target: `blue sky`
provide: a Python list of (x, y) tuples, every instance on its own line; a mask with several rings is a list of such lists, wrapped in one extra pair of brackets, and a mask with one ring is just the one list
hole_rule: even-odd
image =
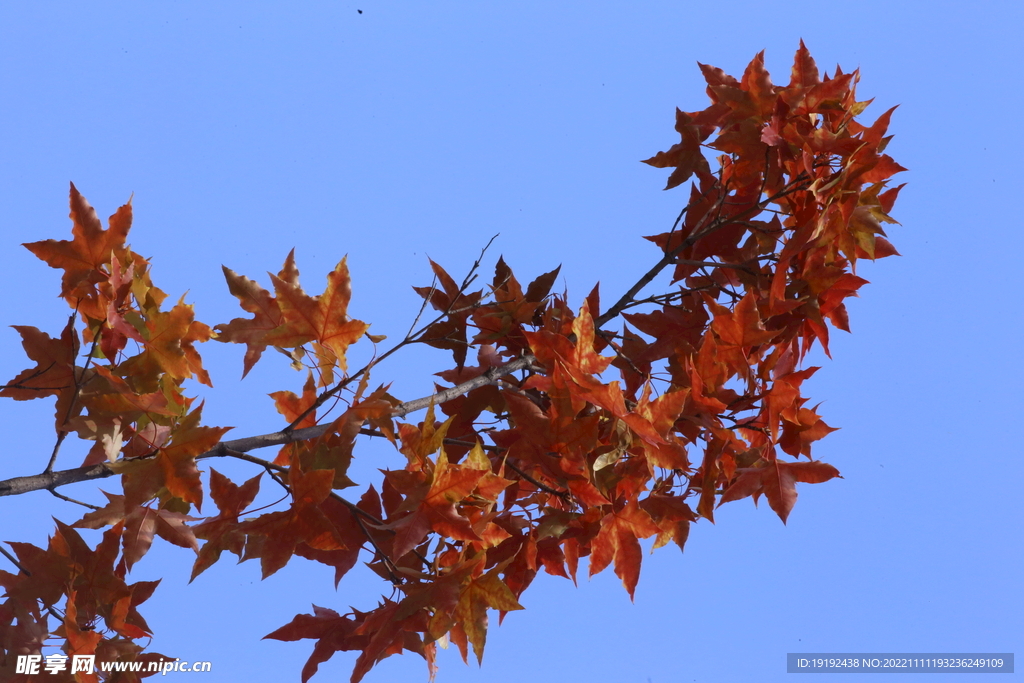
[[(222, 279), (221, 263), (264, 282), (294, 246), (306, 289), (319, 292), (327, 272), (348, 253), (354, 292), (351, 312), (378, 334), (403, 335), (419, 305), (411, 286), (430, 284), (427, 255), (461, 275), (494, 233), (494, 247), (525, 281), (562, 263), (561, 282), (577, 306), (598, 279), (607, 298), (621, 292), (652, 264), (656, 251), (639, 236), (665, 231), (685, 201), (686, 191), (662, 192), (666, 173), (637, 162), (674, 143), (674, 112), (707, 106), (698, 60), (737, 75), (761, 49), (777, 81), (786, 83), (793, 53), (802, 37), (821, 67), (861, 68), (860, 98), (875, 97), (867, 121), (896, 104), (889, 154), (908, 169), (889, 236), (904, 256), (858, 267), (871, 282), (849, 306), (853, 335), (834, 334), (832, 357), (805, 387), (829, 424), (843, 428), (815, 446), (815, 456), (838, 467), (845, 478), (802, 488), (788, 527), (748, 499), (727, 505), (694, 528), (685, 554), (668, 547), (646, 557), (634, 605), (610, 570), (578, 586), (544, 575), (521, 598), (527, 609), (491, 627), (483, 667), (462, 665), (454, 649), (441, 654), (439, 681), (586, 680), (592, 682), (783, 681), (786, 652), (1014, 652), (1024, 643), (1021, 567), (1021, 350), (1019, 174), (1023, 4), (1007, 2), (711, 3), (396, 3), (334, 2), (4, 3), (0, 8), (0, 244), (7, 280), (0, 321), (59, 332), (67, 313), (56, 296), (58, 275), (17, 245), (68, 234), (67, 185), (72, 180), (104, 218), (134, 194), (133, 249), (153, 258), (155, 283), (175, 298), (184, 293), (202, 321), (217, 325), (241, 314)], [(354, 571), (335, 592), (330, 569), (296, 560), (261, 584), (258, 565), (226, 559), (188, 586), (192, 555), (157, 544), (131, 578), (165, 580), (142, 612), (155, 630), (154, 651), (214, 663), (207, 680), (294, 681), (313, 644), (259, 640), (315, 603), (343, 611), (374, 606), (381, 584)], [(233, 436), (263, 433), (278, 425), (269, 391), (300, 388), (303, 378), (271, 355), (240, 383), (242, 349), (210, 343), (201, 349), (217, 389), (204, 392), (208, 424), (234, 426)], [(41, 471), (52, 445), (52, 405), (7, 402), (0, 409), (0, 479)], [(70, 522), (82, 513), (44, 492), (0, 500), (0, 540), (44, 543), (54, 516)], [(449, 367), (446, 353), (414, 350), (389, 360), (374, 377), (405, 399), (430, 393), (433, 372)], [(422, 659), (409, 655), (387, 659), (366, 681), (427, 680)], [(394, 453), (368, 444), (351, 476), (363, 485), (396, 461)], [(0, 375), (6, 380), (26, 366), (15, 331), (0, 328)], [(355, 656), (339, 652), (313, 680), (347, 679)], [(95, 485), (83, 484), (65, 493), (100, 502)], [(58, 466), (77, 467), (85, 450), (69, 447)], [(236, 479), (254, 475), (243, 467), (215, 464)]]

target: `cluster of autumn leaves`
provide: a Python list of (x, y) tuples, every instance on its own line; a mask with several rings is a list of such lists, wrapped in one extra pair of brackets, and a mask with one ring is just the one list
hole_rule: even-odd
[[(17, 326), (33, 365), (3, 386), (0, 396), (23, 400), (55, 396), (57, 445), (71, 432), (93, 443), (84, 463), (120, 477), (123, 491), (70, 526), (60, 522), (46, 549), (15, 542), (12, 571), (0, 571), (0, 642), (6, 674), (17, 654), (36, 653), (56, 638), (66, 652), (116, 660), (158, 659), (135, 642), (151, 634), (137, 607), (151, 595), (156, 582), (125, 582), (156, 536), (197, 553), (193, 579), (227, 552), (260, 562), (265, 578), (297, 556), (333, 567), (336, 584), (361, 558), (389, 584), (388, 595), (366, 612), (317, 608), (268, 635), (269, 639), (317, 641), (301, 676), (306, 680), (337, 651), (358, 651), (353, 682), (383, 658), (409, 649), (425, 657), (433, 673), (437, 643), (449, 641), (482, 657), (489, 613), (522, 609), (518, 599), (540, 571), (576, 580), (581, 557), (592, 575), (612, 566), (632, 597), (640, 575), (641, 539), (684, 547), (690, 525), (730, 500), (763, 496), (784, 522), (796, 501), (796, 482), (822, 482), (839, 475), (833, 466), (811, 459), (812, 444), (832, 430), (801, 395), (801, 384), (818, 369), (799, 366), (815, 341), (828, 351), (828, 326), (849, 330), (844, 301), (866, 282), (852, 273), (856, 260), (896, 254), (882, 229), (900, 188), (885, 188), (891, 175), (903, 169), (884, 153), (890, 110), (869, 127), (855, 121), (868, 103), (855, 100), (856, 72), (823, 77), (801, 43), (788, 86), (773, 85), (758, 54), (739, 80), (702, 64), (712, 105), (699, 112), (676, 112), (680, 142), (646, 163), (673, 168), (669, 188), (693, 179), (688, 205), (669, 231), (647, 238), (658, 247), (657, 261), (632, 290), (605, 308), (596, 288), (578, 308), (551, 291), (557, 270), (537, 277), (525, 289), (501, 259), (489, 287), (472, 292), (433, 262), (434, 285), (416, 289), (437, 317), (399, 344), (422, 343), (452, 352), (454, 367), (436, 374), (442, 382), (421, 423), (403, 419), (412, 406), (369, 386), (369, 366), (353, 372), (345, 364), (348, 347), (369, 336), (366, 323), (349, 318), (350, 277), (342, 260), (318, 297), (303, 292), (292, 256), (272, 279), (273, 292), (225, 268), (229, 288), (249, 315), (210, 330), (182, 300), (164, 310), (165, 295), (151, 283), (149, 262), (126, 246), (132, 205), (120, 207), (105, 230), (74, 185), (71, 190), (72, 240), (26, 244), (36, 256), (63, 272), (61, 293), (75, 313), (58, 337)], [(207, 426), (182, 385), (188, 378), (211, 385), (195, 344), (213, 340), (245, 344), (244, 373), (273, 345), (310, 369), (302, 395), (284, 391), (271, 395), (289, 425), (264, 443), (283, 445), (272, 460), (252, 456), (260, 439), (222, 442), (226, 428)], [(353, 501), (337, 492), (355, 485), (346, 474), (358, 442), (375, 436), (389, 440), (404, 458)], [(214, 456), (242, 458), (265, 471), (240, 485), (201, 463)], [(249, 514), (264, 474), (289, 492), (280, 509)], [(668, 290), (651, 296), (644, 288), (664, 271), (671, 274)], [(99, 545), (91, 549), (75, 528), (105, 529)], [(206, 492), (218, 508), (215, 516), (199, 517)], [(91, 674), (66, 674), (63, 680), (97, 680)], [(714, 170), (705, 155), (707, 148), (719, 153)], [(321, 410), (339, 401), (340, 415)]]

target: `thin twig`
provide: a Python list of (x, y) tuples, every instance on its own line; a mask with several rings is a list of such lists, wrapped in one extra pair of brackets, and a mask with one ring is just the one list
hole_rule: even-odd
[(724, 220), (720, 216), (702, 231), (697, 231), (682, 241), (680, 245), (674, 249), (665, 252), (663, 258), (643, 275), (637, 281), (611, 308), (595, 320), (595, 327), (601, 327), (617, 317), (625, 309), (638, 293), (659, 275), (664, 268), (673, 263), (678, 254), (698, 241), (737, 219), (747, 215), (755, 215), (761, 211), (764, 206), (800, 189), (807, 181), (804, 173), (800, 175), (778, 193), (759, 202), (749, 209)]
[(666, 242), (666, 246), (662, 253), (667, 252), (668, 246), (671, 242), (671, 238), (680, 224), (684, 216), (689, 210), (693, 204), (692, 200), (686, 205), (682, 209), (675, 220), (669, 232)]
[(723, 263), (708, 261), (701, 261), (685, 259), (675, 259), (674, 264), (689, 265), (706, 267), (727, 268), (741, 270), (754, 274), (751, 268), (741, 263)]
[(357, 515), (353, 515), (353, 519), (356, 521), (364, 535), (373, 547), (383, 563), (388, 575), (389, 579), (393, 585), (397, 586), (403, 584), (396, 574), (397, 567), (388, 555), (383, 552), (377, 545), (370, 534), (361, 518)]
[[(62, 425), (67, 423), (74, 411), (86, 375), (93, 360), (95, 351), (101, 337), (97, 334), (94, 338), (80, 375), (73, 371), (74, 383), (74, 391), (63, 420)], [(58, 437), (44, 473), (51, 473), (61, 446), (68, 432), (64, 430), (58, 431)], [(72, 314), (66, 328), (71, 328), (71, 337), (73, 344), (73, 357), (77, 358), (79, 349), (77, 332), (73, 326), (77, 315), (77, 305), (76, 310)]]
[(15, 389), (30, 391), (53, 391), (66, 388), (71, 385), (67, 385), (60, 387), (24, 387), (23, 384), (43, 375), (56, 365), (56, 361), (53, 361), (45, 368), (37, 370), (15, 384), (5, 385), (0, 385), (0, 390)]
[(638, 369), (632, 360), (622, 352), (621, 347), (612, 339), (615, 335), (605, 332), (601, 329), (596, 332), (605, 339), (615, 352), (618, 357), (624, 360), (635, 373), (641, 377), (646, 378), (649, 374)]
[(419, 310), (405, 336), (405, 340), (411, 339), (414, 331), (419, 321), (427, 306), (430, 302), (436, 290), (438, 280), (436, 274), (435, 274), (432, 280), (431, 286), (421, 305)]
[(466, 290), (475, 277), (475, 273), (481, 263), (486, 252), (497, 237), (499, 237), (501, 233), (497, 233), (490, 238), (490, 239), (481, 251), (481, 253), (472, 266), (469, 273), (464, 280), (460, 288), (460, 292)]
[(101, 507), (74, 499), (64, 495), (51, 488), (49, 492), (57, 498), (89, 508), (93, 510), (98, 510), (102, 509)]

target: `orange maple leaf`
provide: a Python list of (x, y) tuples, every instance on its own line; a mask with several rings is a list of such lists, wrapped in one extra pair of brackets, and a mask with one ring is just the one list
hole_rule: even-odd
[(479, 578), (471, 580), (462, 588), (454, 615), (456, 620), (461, 626), (472, 646), (479, 663), (482, 663), (488, 623), (487, 608), (496, 609), (504, 612), (523, 609), (508, 586), (498, 576), (501, 565), (495, 567)]
[(0, 396), (21, 400), (28, 400), (54, 395), (58, 396), (56, 407), (56, 426), (59, 432), (67, 420), (73, 417), (74, 402), (78, 380), (76, 376), (75, 358), (78, 350), (78, 340), (73, 318), (68, 322), (59, 339), (55, 339), (34, 327), (26, 326), (12, 326), (21, 334), (26, 355), (37, 363), (35, 367), (24, 370), (0, 389)]
[(635, 501), (630, 501), (623, 509), (609, 513), (601, 520), (601, 529), (593, 541), (589, 572), (591, 576), (602, 571), (613, 561), (615, 573), (621, 580), (632, 601), (639, 577), (642, 555), (638, 539), (650, 537), (661, 531), (647, 512), (640, 508)]
[[(468, 541), (481, 541), (480, 537), (473, 529), (469, 519), (460, 514), (456, 506), (475, 490), (478, 483), (487, 471), (469, 466), (450, 465), (443, 450), (437, 460), (429, 487), (424, 487), (410, 496), (412, 503), (405, 501), (408, 507), (415, 505), (412, 513), (400, 519), (390, 527), (396, 531), (393, 548), (393, 558), (400, 558), (419, 544), (432, 529), (453, 539)], [(417, 494), (423, 496), (416, 502)]]
[(95, 284), (108, 278), (101, 270), (110, 264), (112, 254), (118, 254), (124, 262), (125, 241), (132, 222), (131, 199), (109, 218), (109, 229), (104, 231), (95, 211), (72, 183), (70, 191), (70, 217), (73, 222), (73, 240), (47, 240), (23, 245), (51, 267), (63, 270), (61, 295), (74, 305), (76, 299), (95, 297)]
[(369, 328), (368, 324), (348, 317), (347, 310), (351, 295), (351, 285), (346, 259), (342, 259), (328, 277), (328, 284), (323, 294), (313, 297), (306, 294), (298, 284), (272, 275), (278, 304), (285, 323), (267, 334), (264, 340), (268, 343), (285, 347), (296, 347), (309, 341), (315, 341), (331, 350), (335, 354), (341, 371), (346, 370), (346, 354), (348, 346), (357, 341)]

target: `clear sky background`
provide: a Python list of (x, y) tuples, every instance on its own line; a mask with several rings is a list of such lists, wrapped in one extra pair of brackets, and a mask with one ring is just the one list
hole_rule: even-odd
[[(454, 648), (439, 656), (441, 683), (555, 680), (619, 683), (783, 681), (788, 652), (1022, 652), (1022, 352), (1020, 176), (1024, 5), (1018, 2), (414, 3), (339, 0), (332, 2), (1, 3), (0, 8), (0, 250), (5, 271), (0, 323), (34, 325), (56, 335), (66, 319), (57, 274), (18, 245), (69, 234), (67, 183), (72, 180), (104, 219), (134, 193), (133, 248), (154, 262), (154, 282), (176, 299), (183, 293), (211, 326), (241, 315), (221, 276), (221, 263), (265, 283), (294, 246), (307, 291), (320, 292), (327, 272), (347, 253), (353, 278), (352, 314), (395, 339), (406, 331), (419, 305), (410, 285), (429, 285), (428, 255), (461, 276), (491, 236), (500, 232), (485, 267), (501, 253), (523, 282), (562, 263), (562, 281), (576, 307), (598, 279), (608, 299), (624, 291), (659, 255), (641, 236), (665, 231), (686, 200), (686, 190), (661, 191), (668, 173), (637, 162), (676, 142), (673, 108), (703, 109), (707, 101), (697, 60), (737, 75), (762, 48), (776, 81), (784, 84), (800, 37), (823, 68), (862, 69), (859, 98), (875, 98), (866, 122), (898, 103), (888, 152), (908, 169), (889, 235), (903, 255), (858, 267), (871, 282), (850, 305), (852, 334), (834, 333), (832, 360), (805, 387), (829, 424), (843, 428), (815, 445), (815, 456), (838, 467), (845, 478), (802, 488), (787, 527), (767, 506), (735, 501), (694, 527), (684, 555), (672, 546), (646, 556), (634, 605), (610, 570), (578, 586), (543, 574), (521, 598), (527, 609), (491, 626), (483, 668), (462, 665)], [(373, 607), (384, 584), (356, 568), (334, 591), (331, 569), (299, 559), (263, 583), (257, 562), (235, 566), (229, 556), (188, 586), (192, 553), (158, 542), (130, 579), (165, 579), (142, 612), (156, 632), (151, 649), (183, 659), (213, 661), (209, 681), (295, 682), (314, 642), (259, 641), (314, 603), (340, 610)], [(207, 424), (235, 426), (236, 438), (283, 427), (266, 393), (301, 387), (303, 379), (273, 352), (241, 383), (242, 347), (210, 343), (200, 348), (217, 389), (205, 392)], [(52, 446), (52, 402), (0, 403), (0, 478), (41, 472)], [(43, 492), (0, 500), (0, 540), (44, 544), (54, 516), (71, 523), (82, 511)], [(373, 375), (406, 400), (431, 393), (431, 373), (451, 366), (448, 353), (426, 350), (399, 354)], [(408, 654), (386, 660), (366, 677), (371, 682), (427, 680), (423, 660)], [(374, 481), (377, 468), (402, 466), (397, 453), (368, 443), (351, 475), (361, 485)], [(0, 382), (27, 367), (16, 332), (0, 328)], [(356, 655), (339, 652), (313, 680), (347, 680)], [(103, 503), (94, 483), (67, 488), (66, 494)], [(79, 466), (85, 448), (65, 447), (59, 468)], [(215, 466), (239, 480), (256, 472), (219, 461)], [(932, 674), (927, 681), (974, 679)]]

